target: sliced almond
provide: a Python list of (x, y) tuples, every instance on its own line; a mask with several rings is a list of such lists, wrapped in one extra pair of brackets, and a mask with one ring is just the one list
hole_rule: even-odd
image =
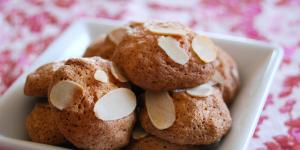
[(127, 31), (126, 29), (121, 27), (122, 28), (118, 28), (112, 31), (108, 34), (109, 39), (115, 44), (118, 45), (123, 39), (127, 32)]
[(177, 93), (181, 92), (185, 92), (187, 90), (185, 89), (176, 89), (172, 91)]
[(175, 121), (176, 117), (175, 108), (173, 101), (168, 92), (156, 92), (146, 91), (145, 96), (145, 103), (149, 117), (152, 123), (156, 128), (161, 130), (166, 129), (172, 126)]
[(126, 82), (129, 80), (124, 76), (122, 75), (124, 74), (122, 74), (120, 69), (117, 67), (115, 63), (111, 62), (110, 65), (111, 71), (113, 76), (121, 82)]
[(55, 71), (59, 69), (60, 67), (64, 65), (64, 62), (55, 62), (54, 64), (53, 62), (52, 69), (54, 71)]
[(134, 93), (129, 89), (125, 88), (118, 88), (113, 90), (112, 90), (102, 97), (97, 101), (94, 107), (94, 112), (97, 118), (98, 118), (105, 121), (115, 120), (120, 119), (127, 116), (132, 113), (135, 109), (136, 105), (136, 97)]
[(79, 58), (82, 60), (86, 63), (94, 65), (96, 62), (94, 59), (90, 58)]
[(220, 60), (216, 59), (217, 60), (213, 61), (213, 63), (215, 67), (216, 68), (220, 66), (221, 64)]
[(221, 84), (224, 84), (225, 80), (221, 73), (220, 72), (216, 70), (212, 78), (212, 80), (217, 82)]
[(211, 84), (207, 83), (206, 84), (202, 84), (196, 87), (187, 89), (186, 91), (189, 95), (201, 97), (205, 97), (210, 96), (213, 92), (213, 86), (212, 88)]
[(189, 60), (189, 56), (186, 51), (182, 48), (180, 47), (180, 43), (174, 38), (170, 37), (160, 36), (158, 39), (158, 44), (166, 53), (173, 61), (177, 63), (182, 65), (188, 62)]
[(95, 79), (104, 83), (108, 83), (109, 79), (108, 76), (105, 71), (104, 71), (100, 69), (99, 69), (95, 71), (94, 76)]
[(214, 86), (220, 83), (213, 80), (210, 80), (206, 83), (209, 84), (212, 86)]
[(57, 109), (62, 110), (67, 107), (73, 102), (74, 98), (78, 97), (78, 95), (82, 95), (83, 93), (83, 87), (79, 84), (73, 81), (67, 80), (63, 80), (54, 85), (50, 92), (50, 100), (51, 104), (57, 108)]
[(144, 24), (144, 27), (153, 33), (157, 34), (166, 35), (186, 35), (187, 33), (188, 32), (184, 30), (184, 29), (169, 23), (164, 22), (160, 22), (154, 21), (152, 22), (148, 22)]
[(138, 140), (143, 138), (147, 136), (148, 134), (148, 133), (144, 131), (145, 130), (140, 127), (136, 127), (133, 131), (132, 136), (133, 139)]
[(192, 47), (194, 51), (200, 59), (206, 63), (207, 63), (211, 62), (215, 60), (217, 56), (217, 51), (216, 51), (214, 43), (208, 38), (204, 36), (196, 35), (192, 41)]
[(232, 68), (231, 71), (232, 76), (236, 79), (238, 80), (239, 78), (239, 74), (237, 69), (236, 68)]

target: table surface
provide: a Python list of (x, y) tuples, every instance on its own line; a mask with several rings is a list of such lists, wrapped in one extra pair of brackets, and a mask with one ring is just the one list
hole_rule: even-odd
[(300, 0), (227, 0), (204, 0), (200, 1), (194, 0), (187, 1), (173, 0), (109, 0), (105, 1), (95, 0), (22, 0), (0, 0), (0, 95), (2, 95), (5, 91), (25, 69), (33, 63), (36, 59), (47, 47), (70, 24), (74, 21), (82, 17), (95, 18), (104, 18), (127, 21), (153, 19), (179, 21), (195, 29), (220, 33), (241, 36), (276, 43), (282, 46), (285, 52), (283, 61), (277, 73), (263, 111), (248, 149), (254, 149), (265, 150), (263, 149), (276, 150), (287, 149), (296, 150), (300, 150), (300, 48)]

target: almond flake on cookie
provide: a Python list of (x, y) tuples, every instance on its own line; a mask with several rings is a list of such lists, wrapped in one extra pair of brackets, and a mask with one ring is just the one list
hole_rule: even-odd
[(136, 140), (142, 139), (143, 138), (147, 136), (148, 134), (148, 133), (144, 131), (144, 129), (140, 127), (136, 127), (136, 129), (135, 127), (132, 134), (132, 138)]
[(176, 89), (172, 91), (176, 93), (182, 92), (185, 92), (187, 90), (185, 89)]
[(169, 94), (169, 93), (165, 91), (159, 92), (146, 91), (145, 96), (145, 103), (148, 114), (149, 117), (152, 123), (157, 129), (161, 130), (166, 129), (172, 126), (175, 121), (176, 117), (175, 108), (173, 101), (173, 100)]
[(67, 80), (63, 80), (54, 85), (51, 90), (49, 98), (52, 105), (56, 107), (57, 109), (62, 110), (67, 107), (72, 103), (74, 98), (78, 96), (83, 94), (83, 87), (79, 84), (73, 81)]
[(93, 59), (87, 58), (82, 58), (80, 59), (87, 63), (93, 65), (97, 62)]
[(214, 74), (215, 75), (213, 75), (211, 80), (212, 80), (221, 84), (224, 84), (225, 80), (221, 73), (217, 70), (216, 70)]
[(189, 56), (185, 50), (186, 49), (181, 48), (180, 45), (180, 44), (176, 39), (169, 36), (161, 36), (157, 39), (158, 43), (158, 44), (162, 50), (164, 50), (169, 57), (175, 62), (182, 65), (186, 64), (189, 60)]
[(98, 100), (95, 105), (93, 111), (94, 109), (95, 116), (99, 119), (106, 121), (108, 121), (120, 119), (127, 116), (133, 112), (135, 110), (136, 106), (136, 97), (134, 93), (129, 89), (125, 88), (118, 88), (110, 91)]
[(101, 69), (97, 69), (94, 74), (94, 78), (98, 81), (100, 81), (104, 83), (108, 83), (109, 79), (108, 74), (107, 76), (106, 72)]
[(238, 80), (239, 78), (239, 74), (237, 68), (231, 68), (231, 73), (234, 78)]
[(118, 45), (123, 39), (127, 32), (127, 29), (122, 27), (121, 28), (117, 28), (117, 29), (111, 31), (108, 35), (109, 39), (115, 44)]
[(148, 22), (144, 24), (144, 27), (153, 33), (163, 35), (186, 35), (187, 33), (188, 32), (183, 29), (173, 26), (172, 25), (172, 24), (165, 23), (161, 22), (153, 21), (152, 22)]
[(201, 97), (205, 97), (209, 96), (213, 94), (213, 88), (211, 84), (207, 83), (203, 84), (202, 84), (196, 87), (187, 89), (186, 91), (189, 95)]
[(117, 67), (115, 63), (111, 62), (110, 65), (112, 75), (121, 82), (127, 82), (128, 80), (122, 73), (120, 69)]
[(192, 48), (193, 50), (202, 61), (206, 63), (209, 63), (215, 60), (217, 56), (217, 52), (215, 48), (216, 48), (214, 44), (208, 37), (199, 35), (197, 35), (193, 38), (192, 43)]

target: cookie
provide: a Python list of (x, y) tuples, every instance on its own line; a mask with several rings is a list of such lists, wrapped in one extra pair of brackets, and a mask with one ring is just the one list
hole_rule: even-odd
[(174, 122), (166, 128), (158, 129), (158, 125), (163, 126), (167, 120), (172, 120), (172, 114), (166, 116), (165, 112), (166, 113), (170, 113), (172, 109), (167, 109), (166, 104), (163, 109), (161, 105), (155, 110), (164, 110), (157, 115), (161, 116), (165, 116), (168, 118), (159, 118), (160, 120), (156, 126), (154, 126), (153, 121), (157, 118), (150, 119), (148, 107), (144, 105), (142, 106), (140, 116), (140, 122), (145, 131), (153, 135), (172, 143), (181, 144), (190, 144), (194, 145), (205, 144), (210, 144), (218, 142), (227, 132), (231, 126), (231, 118), (230, 113), (226, 105), (223, 100), (221, 90), (217, 87), (213, 86), (213, 87), (206, 97), (203, 89), (201, 97), (198, 91), (199, 96), (193, 94), (198, 94), (192, 91), (184, 90), (180, 90), (169, 92), (169, 94), (174, 105), (176, 118), (174, 118)]
[[(206, 63), (200, 59), (192, 49), (192, 40), (197, 35), (179, 23), (172, 22), (158, 23), (158, 26), (162, 26), (166, 29), (168, 33), (157, 33), (160, 32), (165, 32), (161, 30), (157, 31), (152, 29), (150, 30), (147, 24), (156, 24), (151, 22), (144, 23), (146, 24), (139, 23), (129, 25), (128, 34), (124, 37), (122, 41), (116, 48), (111, 60), (116, 63), (124, 73), (125, 75), (130, 81), (144, 89), (157, 91), (164, 90), (171, 90), (179, 88), (184, 88), (193, 87), (206, 82), (210, 79), (214, 72), (214, 67), (211, 62)], [(177, 31), (183, 32), (185, 34), (178, 35)], [(170, 31), (169, 29), (175, 29)]]
[(47, 96), (48, 88), (49, 85), (52, 79), (52, 76), (55, 71), (61, 66), (63, 65), (63, 62), (53, 62), (40, 66), (37, 70), (32, 73), (28, 75), (24, 86), (24, 94), (28, 96)]
[(47, 144), (58, 145), (62, 144), (66, 142), (64, 137), (60, 132), (57, 126), (58, 115), (55, 113), (57, 113), (55, 109), (51, 108), (49, 104), (37, 103), (34, 107), (30, 114), (27, 116), (26, 121), (26, 126), (27, 132), (32, 141), (35, 142)]
[[(99, 119), (95, 110), (95, 106), (102, 98), (106, 96), (112, 91), (120, 87), (112, 82), (113, 76), (110, 71), (110, 62), (99, 57), (94, 57), (90, 58), (86, 58), (70, 59), (66, 61), (64, 65), (55, 72), (52, 82), (49, 88), (49, 103), (59, 110), (58, 113), (59, 118), (58, 125), (59, 129), (66, 139), (76, 146), (77, 148), (84, 149), (118, 149), (125, 146), (129, 143), (130, 136), (136, 119), (134, 112), (132, 112), (122, 118), (114, 120), (107, 120)], [(65, 91), (61, 92), (60, 93), (60, 89)], [(109, 110), (109, 108), (105, 107), (104, 108)], [(56, 101), (62, 99), (62, 101)], [(120, 105), (117, 102), (116, 105)]]
[(107, 35), (102, 35), (97, 39), (88, 47), (83, 56), (84, 57), (88, 57), (99, 56), (105, 59), (110, 59), (114, 51), (116, 45), (109, 39)]
[(220, 84), (223, 90), (223, 96), (224, 100), (228, 105), (232, 103), (238, 91), (240, 83), (239, 73), (238, 71), (238, 67), (234, 59), (225, 51), (220, 48), (218, 48), (217, 51), (218, 51), (218, 55), (217, 59), (214, 63), (214, 65), (216, 69), (216, 71), (212, 79)]
[(200, 146), (184, 145), (180, 145), (171, 143), (164, 140), (158, 138), (154, 136), (148, 136), (146, 137), (145, 137), (136, 141), (134, 141), (129, 145), (127, 149), (130, 150), (200, 150)]

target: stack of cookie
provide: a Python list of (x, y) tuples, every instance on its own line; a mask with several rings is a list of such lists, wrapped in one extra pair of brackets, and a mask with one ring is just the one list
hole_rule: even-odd
[(74, 58), (61, 62), (53, 62), (42, 66), (28, 76), (24, 89), (25, 94), (29, 96), (40, 96), (47, 97), (46, 103), (41, 102), (37, 104), (26, 120), (26, 125), (29, 135), (33, 141), (43, 143), (57, 145), (69, 143), (80, 149), (119, 149), (123, 147), (136, 150), (143, 149), (199, 149), (201, 145), (206, 145), (216, 143), (228, 132), (231, 126), (231, 117), (227, 106), (231, 104), (237, 92), (239, 85), (239, 76), (236, 63), (227, 53), (218, 47), (206, 36), (196, 34), (188, 28), (176, 22), (162, 22), (153, 21), (149, 22), (134, 22), (114, 30), (107, 34), (102, 36), (89, 46), (83, 58)]

